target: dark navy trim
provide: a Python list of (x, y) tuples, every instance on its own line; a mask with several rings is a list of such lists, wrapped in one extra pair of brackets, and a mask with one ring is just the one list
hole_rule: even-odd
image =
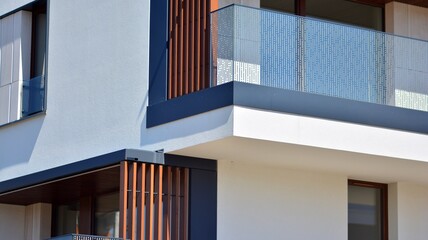
[(190, 169), (189, 193), (189, 240), (217, 240), (217, 172), (197, 169)]
[(164, 155), (165, 161), (165, 165), (169, 166), (184, 167), (195, 169), (214, 171), (217, 171), (217, 161), (210, 159), (191, 157), (178, 155), (170, 154), (166, 154)]
[(167, 87), (168, 49), (168, 0), (150, 0), (150, 27), (149, 74), (149, 105), (161, 102), (166, 100)]
[(162, 164), (164, 163), (163, 153), (160, 153), (148, 151), (131, 149), (125, 149), (102, 155), (65, 165), (16, 178), (0, 182), (0, 194), (26, 187), (43, 183), (62, 178), (98, 169), (118, 164), (124, 160), (140, 161), (144, 162)]
[(232, 82), (215, 87), (209, 88), (186, 95), (168, 100), (148, 107), (147, 110), (147, 126), (148, 128), (191, 116), (227, 106), (233, 105), (233, 95), (234, 85)]
[(428, 134), (428, 112), (357, 101), (289, 90), (282, 89), (238, 82), (232, 82), (214, 87), (159, 103), (148, 107), (147, 112), (147, 127), (152, 127), (220, 108), (233, 105), (294, 114), (360, 124), (414, 132)]

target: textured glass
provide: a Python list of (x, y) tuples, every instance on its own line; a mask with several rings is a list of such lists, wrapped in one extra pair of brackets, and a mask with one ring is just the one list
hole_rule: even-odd
[(28, 116), (44, 110), (45, 92), (45, 80), (44, 76), (39, 76), (29, 80), (23, 81), (23, 85), (22, 108), (22, 117)]
[(243, 82), (260, 85), (373, 103), (382, 104), (424, 111), (428, 111), (428, 42), (389, 34), (373, 30), (279, 12), (236, 5), (233, 5), (211, 13), (211, 50), (212, 82), (213, 86), (233, 81)]

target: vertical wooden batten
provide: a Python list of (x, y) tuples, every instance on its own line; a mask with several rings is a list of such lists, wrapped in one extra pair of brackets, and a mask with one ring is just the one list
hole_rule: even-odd
[(211, 0), (169, 0), (169, 25), (169, 58), (168, 93), (168, 99), (178, 97), (192, 92), (201, 90), (208, 87), (210, 82), (209, 75), (210, 70), (209, 59), (210, 51), (209, 47), (210, 35), (210, 12), (212, 8), (218, 6), (217, 1), (211, 2)]
[(147, 239), (152, 240), (153, 238), (153, 226), (154, 222), (153, 218), (154, 212), (154, 170), (155, 165), (150, 165), (149, 176), (149, 192), (148, 209), (148, 214), (146, 220), (148, 224), (147, 223), (148, 230), (148, 234)]
[(128, 162), (124, 161), (120, 163), (120, 204), (120, 225), (119, 234), (121, 238), (126, 238), (127, 220), (127, 200), (128, 194), (127, 190), (128, 182)]
[(137, 181), (137, 164), (138, 163), (134, 162), (130, 164), (129, 177), (129, 187), (130, 191), (129, 194), (130, 196), (128, 198), (129, 218), (128, 222), (130, 223), (128, 226), (128, 234), (127, 234), (131, 239), (135, 239), (136, 229), (136, 223), (134, 220), (136, 217), (136, 201)]
[(139, 211), (137, 222), (138, 222), (138, 226), (137, 230), (138, 234), (138, 239), (144, 239), (145, 235), (145, 228), (144, 217), (146, 214), (145, 206), (146, 204), (145, 199), (146, 193), (146, 164), (144, 163), (138, 167), (137, 179), (138, 177), (138, 187), (139, 191), (137, 203), (137, 208)]
[(184, 240), (188, 239), (188, 183), (189, 185), (188, 169), (136, 162), (129, 162), (125, 161), (121, 163), (120, 198), (120, 237), (125, 239), (136, 240), (172, 240), (170, 239)]
[(163, 238), (162, 232), (163, 234), (163, 166), (158, 166), (158, 173), (157, 175), (158, 179), (157, 200), (157, 233), (158, 239), (163, 239), (162, 236)]
[(166, 175), (167, 182), (165, 192), (167, 193), (166, 195), (165, 222), (165, 234), (166, 240), (171, 240), (171, 208), (172, 190), (172, 171), (171, 167), (168, 167), (167, 170), (167, 177)]

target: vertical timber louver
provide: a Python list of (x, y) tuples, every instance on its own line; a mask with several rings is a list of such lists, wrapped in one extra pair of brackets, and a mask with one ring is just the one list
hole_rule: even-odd
[(189, 169), (185, 168), (165, 166), (138, 162), (131, 162), (123, 161), (121, 165), (120, 207), (120, 237), (124, 239), (137, 240), (184, 240), (188, 239), (189, 185)]
[(217, 4), (212, 4), (210, 0), (169, 0), (169, 28), (168, 89), (168, 99), (177, 97), (209, 87), (210, 82), (209, 77), (210, 70), (209, 65), (210, 45), (209, 47), (210, 37), (210, 12), (212, 8), (217, 6)]

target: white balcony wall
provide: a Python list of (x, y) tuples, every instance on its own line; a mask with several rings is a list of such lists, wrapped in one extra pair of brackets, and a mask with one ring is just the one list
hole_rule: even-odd
[(3, 124), (15, 121), (19, 119), (21, 115), (21, 107), (22, 81), (30, 78), (31, 44), (31, 32), (32, 13), (25, 11), (19, 11), (0, 20), (1, 31), (0, 38), (0, 63), (0, 97), (3, 101), (0, 105), (0, 124)]

